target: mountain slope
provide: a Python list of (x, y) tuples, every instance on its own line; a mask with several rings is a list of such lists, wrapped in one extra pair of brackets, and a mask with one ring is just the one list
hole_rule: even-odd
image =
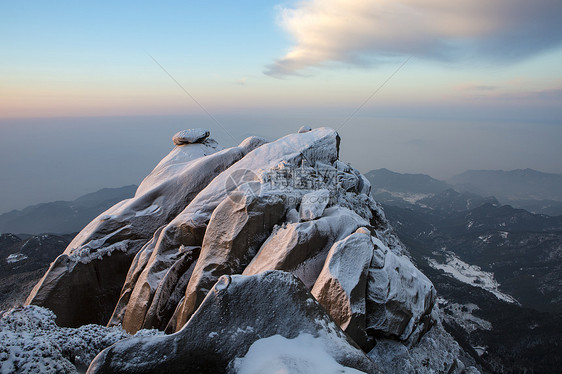
[[(424, 174), (402, 174), (383, 169), (369, 171), (366, 175), (373, 187), (372, 193), (376, 200), (390, 205), (406, 207), (412, 204), (423, 205), (430, 205), (424, 201), (448, 190), (460, 193), (460, 202), (470, 197), (472, 201), (471, 207), (481, 204), (478, 200), (485, 199), (491, 202), (511, 205), (538, 214), (545, 214), (553, 216), (562, 215), (562, 175), (543, 173), (531, 169), (507, 171), (482, 170), (478, 171), (468, 171), (458, 175), (446, 181), (441, 181)], [(437, 197), (434, 201), (442, 201), (441, 197)]]
[[(507, 206), (485, 204), (479, 207), (463, 211), (445, 210), (434, 210), (417, 206), (404, 207), (383, 205), (386, 216), (394, 227), (399, 237), (406, 245), (419, 268), (432, 280), (441, 298), (440, 306), (445, 312), (445, 326), (467, 352), (471, 353), (480, 365), (488, 371), (495, 373), (513, 372), (518, 373), (530, 372), (543, 373), (555, 372), (562, 363), (558, 358), (562, 356), (562, 347), (558, 344), (562, 331), (559, 326), (562, 319), (562, 218), (534, 214)], [(441, 205), (450, 206), (445, 200)]]
[(31, 290), (43, 273), (47, 270), (49, 265), (71, 241), (73, 234), (64, 235), (44, 234), (21, 238), (12, 234), (0, 234), (0, 310), (6, 310), (11, 307), (23, 303), (26, 296)]
[(106, 188), (80, 197), (73, 201), (58, 201), (30, 206), (21, 210), (16, 210), (0, 215), (0, 233), (16, 233), (37, 234), (49, 232), (50, 233), (70, 233), (80, 231), (85, 225), (102, 212), (118, 202), (133, 196), (137, 186), (131, 185), (118, 188)]

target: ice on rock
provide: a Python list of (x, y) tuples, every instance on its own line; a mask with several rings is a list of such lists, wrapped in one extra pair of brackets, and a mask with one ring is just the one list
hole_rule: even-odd
[(195, 128), (193, 129), (189, 129), (181, 131), (175, 134), (172, 139), (175, 145), (180, 145), (196, 143), (202, 142), (204, 140), (210, 135), (210, 131), (205, 129), (199, 128)]
[(322, 216), (323, 213), (330, 200), (330, 192), (326, 189), (323, 189), (311, 192), (303, 196), (301, 203), (300, 210), (300, 221), (308, 221), (316, 219)]

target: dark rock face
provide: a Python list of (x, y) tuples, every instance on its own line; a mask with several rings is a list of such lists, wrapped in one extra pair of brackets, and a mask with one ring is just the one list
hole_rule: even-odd
[(164, 330), (171, 319), (175, 310), (182, 299), (198, 259), (201, 248), (197, 247), (191, 247), (186, 253), (167, 270), (165, 275), (160, 282), (156, 291), (149, 309), (146, 314), (142, 328), (146, 329), (155, 328), (160, 330)]
[(124, 281), (124, 277), (135, 253), (117, 251), (112, 256), (111, 261), (104, 261), (100, 259), (95, 259), (88, 263), (74, 262), (65, 254), (61, 255), (53, 262), (45, 275), (32, 291), (32, 303), (36, 305), (47, 305), (57, 316), (57, 324), (70, 327), (78, 327), (96, 321), (107, 321), (111, 315), (113, 307), (117, 301), (117, 296)]
[(369, 373), (380, 373), (375, 365), (333, 321), (297, 278), (285, 272), (272, 271), (253, 276), (223, 276), (211, 290), (197, 311), (186, 325), (177, 333), (163, 337), (151, 338), (134, 338), (122, 341), (101, 352), (91, 364), (87, 373), (149, 373), (226, 372), (233, 369), (232, 363), (235, 358), (243, 356), (255, 341), (278, 334), (289, 339), (296, 338), (299, 334), (308, 333), (321, 339), (329, 352), (336, 352), (334, 359), (342, 365)]
[[(162, 256), (154, 252), (146, 266), (136, 282), (125, 311), (122, 324), (124, 329), (129, 332), (135, 332), (143, 328), (150, 328), (154, 327), (151, 320), (157, 317), (155, 314), (148, 315), (149, 310), (154, 301), (154, 298), (158, 290), (160, 290), (159, 300), (156, 302), (162, 302), (161, 298), (169, 292), (173, 292), (179, 280), (186, 271), (191, 267), (195, 265), (200, 252), (200, 247), (180, 247), (176, 252)], [(151, 311), (157, 313), (158, 307), (155, 306), (156, 310)], [(160, 324), (163, 321), (154, 321)]]

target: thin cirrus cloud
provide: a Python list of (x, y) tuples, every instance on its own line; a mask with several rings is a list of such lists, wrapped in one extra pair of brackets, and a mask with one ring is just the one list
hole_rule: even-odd
[(288, 53), (267, 67), (265, 73), (272, 76), (300, 75), (307, 68), (326, 65), (335, 62), (359, 65), (367, 65), (398, 55), (410, 55), (434, 60), (457, 61), (465, 58), (507, 62), (520, 60), (561, 44), (562, 40), (562, 1), (557, 0), (340, 0), (308, 0), (300, 2), (295, 8), (279, 7), (279, 23), (294, 39), (295, 43)]

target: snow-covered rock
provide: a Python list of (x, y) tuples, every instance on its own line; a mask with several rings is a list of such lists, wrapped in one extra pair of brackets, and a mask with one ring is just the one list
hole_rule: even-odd
[[(133, 262), (134, 267), (131, 267), (127, 273), (124, 286), (121, 290), (118, 300), (110, 319), (110, 324), (115, 325), (123, 322), (125, 311), (134, 287), (137, 283), (146, 266), (155, 262), (164, 261), (165, 266), (171, 266), (180, 255), (179, 250), (181, 243), (172, 246), (167, 243), (175, 237), (177, 227), (168, 225), (164, 229), (156, 231), (150, 241), (141, 249), (141, 253)], [(178, 190), (189, 191), (189, 199), (179, 206), (183, 208), (199, 195), (198, 194), (222, 172), (241, 159), (249, 152), (264, 143), (247, 139), (240, 146), (226, 149), (198, 159), (184, 166), (181, 173), (185, 178), (180, 185), (186, 187), (178, 189), (177, 179), (171, 188)], [(157, 286), (158, 280), (149, 284), (151, 292), (147, 293), (151, 296)], [(144, 275), (150, 276), (150, 269)], [(199, 243), (190, 246), (199, 246)], [(176, 214), (181, 212), (176, 210)], [(183, 147), (191, 147), (191, 145)]]
[[(81, 368), (87, 367), (98, 353), (116, 342), (130, 336), (119, 328), (108, 328), (97, 325), (86, 325), (76, 329), (68, 328), (62, 328), (56, 325), (54, 313), (47, 309), (35, 306), (28, 306), (24, 307), (18, 307), (4, 313), (0, 319), (0, 373), (34, 373), (38, 374), (59, 373), (78, 373), (77, 367)], [(141, 331), (138, 336), (156, 335), (157, 331)]]
[[(254, 137), (248, 138), (237, 147), (230, 149), (241, 152), (244, 156), (225, 170), (218, 169), (219, 174), (212, 179), (187, 206), (183, 211), (179, 214), (146, 246), (146, 250), (153, 252), (152, 257), (167, 257), (176, 253), (180, 246), (198, 246), (202, 244), (206, 229), (212, 213), (222, 201), (228, 198), (236, 200), (239, 193), (239, 188), (254, 183), (261, 187), (261, 182), (269, 171), (282, 162), (298, 165), (304, 160), (312, 162), (318, 160), (331, 162), (337, 159), (339, 137), (333, 129), (321, 128), (305, 134), (291, 134), (274, 142), (265, 144), (263, 139)], [(120, 299), (111, 319), (111, 324), (117, 324), (121, 322), (132, 290), (128, 288), (122, 288)], [(137, 280), (146, 265), (139, 262), (134, 271), (128, 273), (126, 284), (137, 283), (128, 280)], [(207, 169), (214, 170), (213, 165), (207, 165)], [(257, 193), (266, 193), (260, 189)], [(205, 170), (199, 172), (204, 174)]]
[(368, 225), (367, 221), (348, 209), (336, 207), (326, 209), (325, 216), (316, 220), (300, 223), (288, 224), (274, 232), (263, 245), (250, 264), (244, 270), (243, 275), (257, 274), (267, 270), (279, 270), (290, 271), (302, 280), (309, 289), (313, 286), (324, 265), (329, 250), (333, 243), (348, 236), (360, 227)]
[(175, 134), (172, 139), (175, 145), (181, 145), (186, 144), (197, 143), (201, 142), (206, 139), (210, 135), (210, 131), (205, 129), (199, 128), (195, 128), (193, 129), (183, 130)]
[[(320, 370), (378, 372), (357, 346), (367, 350), (378, 342), (397, 342), (411, 354), (424, 336), (436, 326), (435, 289), (429, 280), (411, 263), (403, 246), (393, 233), (380, 206), (369, 196), (370, 184), (358, 171), (338, 159), (340, 139), (334, 129), (321, 128), (292, 134), (272, 142), (256, 137), (247, 138), (237, 147), (223, 149), (207, 137), (188, 143), (200, 135), (191, 133), (182, 135), (186, 142), (176, 146), (142, 183), (133, 199), (119, 203), (87, 226), (53, 264), (27, 300), (31, 303), (51, 306), (62, 325), (80, 325), (93, 322), (121, 325), (130, 332), (153, 327), (175, 335), (122, 341), (99, 356), (90, 372), (170, 372), (174, 370), (241, 371), (261, 370), (263, 362), (255, 357), (280, 341), (287, 346), (286, 354), (273, 354), (271, 368), (296, 369), (310, 365)], [(317, 356), (305, 360), (297, 352), (301, 344), (309, 344)]]
[(246, 360), (242, 359), (254, 344), (263, 339), (276, 336), (299, 340), (313, 338), (317, 350), (326, 352), (338, 365), (368, 373), (379, 373), (377, 367), (343, 332), (333, 321), (297, 278), (286, 272), (272, 271), (253, 276), (223, 276), (210, 291), (198, 310), (179, 332), (164, 337), (142, 338), (133, 338), (119, 342), (99, 354), (89, 367), (88, 373), (157, 373), (212, 372), (235, 372)]
[(254, 256), (273, 228), (285, 216), (286, 206), (281, 196), (276, 195), (262, 196), (246, 195), (242, 198), (237, 200), (225, 199), (215, 210), (212, 215), (203, 241), (201, 253), (187, 287), (185, 300), (178, 309), (178, 314), (173, 322), (177, 326), (183, 326), (188, 319), (193, 314), (220, 276), (241, 273)]
[[(199, 192), (216, 175), (243, 156), (242, 152), (219, 151), (215, 143), (211, 145), (197, 143), (191, 153), (186, 146), (181, 158), (182, 172), (168, 173), (164, 171), (171, 167), (175, 167), (178, 157), (171, 158), (155, 167), (154, 174), (149, 175), (141, 185), (134, 198), (122, 201), (96, 218), (81, 231), (55, 261), (27, 299), (27, 303), (46, 307), (56, 312), (58, 324), (65, 326), (78, 326), (88, 323), (106, 323), (111, 316), (128, 270), (135, 255), (152, 236), (157, 228), (167, 223), (179, 213)], [(176, 188), (182, 184), (185, 188)]]
[(253, 343), (247, 353), (244, 357), (235, 359), (234, 364), (234, 368), (231, 372), (239, 374), (266, 374), (289, 373), (308, 373), (312, 374), (316, 373), (331, 374), (360, 374), (364, 372), (352, 368), (346, 367), (338, 363), (327, 350), (321, 338), (316, 338), (309, 334), (304, 333), (293, 339), (288, 339), (280, 335), (276, 335), (266, 338), (260, 339)]
[(422, 337), (418, 344), (410, 348), (398, 341), (386, 339), (379, 339), (376, 346), (367, 354), (389, 373), (418, 374), (451, 373), (449, 374), (477, 374), (480, 372), (474, 366), (474, 360), (467, 355), (458, 344), (444, 329), (439, 321), (429, 332)]
[(430, 280), (413, 265), (407, 257), (397, 255), (393, 252), (380, 240), (372, 238), (376, 248), (369, 271), (366, 302), (367, 308), (367, 329), (370, 334), (376, 336), (385, 336), (412, 344), (416, 343), (421, 336), (428, 330), (435, 321), (431, 314), (436, 301), (436, 291)]
[(370, 234), (366, 228), (360, 228), (357, 232), (334, 244), (329, 252), (323, 268), (311, 291), (314, 297), (323, 305), (334, 320), (360, 347), (365, 347), (367, 343), (366, 324), (366, 293), (368, 273), (374, 248)]
[(303, 196), (300, 207), (300, 221), (308, 221), (316, 219), (322, 216), (323, 213), (330, 200), (330, 192), (326, 189), (321, 189), (308, 193)]

